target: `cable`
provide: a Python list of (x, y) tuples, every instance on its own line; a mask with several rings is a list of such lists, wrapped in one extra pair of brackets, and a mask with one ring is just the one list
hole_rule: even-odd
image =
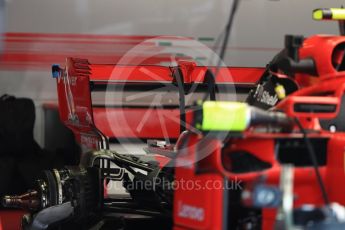
[(212, 66), (213, 61), (214, 61), (215, 56), (215, 52), (216, 54), (219, 47), (219, 45), (221, 41), (223, 38), (225, 30), (225, 29), (226, 28), (222, 29), (222, 31), (217, 37), (213, 46), (212, 47), (213, 52), (212, 53), (210, 59), (208, 63), (208, 66)]
[(319, 168), (314, 149), (307, 135), (307, 133), (305, 129), (303, 127), (300, 122), (297, 118), (294, 118), (295, 122), (299, 128), (303, 135), (303, 138), (307, 147), (310, 159), (311, 159), (320, 188), (326, 206), (328, 206), (330, 203), (325, 187), (320, 174)]
[(184, 85), (183, 74), (179, 67), (177, 67), (173, 69), (173, 73), (174, 77), (175, 77), (179, 92), (179, 100), (180, 118), (180, 133), (182, 133), (187, 128), (185, 127), (186, 121), (186, 117), (185, 92)]
[(220, 54), (217, 66), (215, 77), (216, 77), (220, 66), (222, 61), (224, 58), (226, 53), (226, 49), (230, 35), (231, 29), (232, 27), (235, 14), (238, 8), (239, 0), (233, 0), (233, 2), (229, 17), (228, 22), (225, 29), (225, 34)]
[[(214, 78), (216, 78), (218, 74), (221, 63), (223, 60), (226, 54), (226, 49), (230, 35), (231, 30), (233, 23), (235, 14), (238, 8), (239, 0), (233, 0), (233, 4), (232, 4), (229, 16), (228, 22), (225, 28), (225, 33), (222, 45), (220, 52), (219, 59), (217, 64), (216, 69), (214, 76)], [(209, 94), (209, 92), (207, 92), (203, 98), (203, 101), (207, 101), (206, 100)], [(217, 42), (218, 44), (218, 41)]]

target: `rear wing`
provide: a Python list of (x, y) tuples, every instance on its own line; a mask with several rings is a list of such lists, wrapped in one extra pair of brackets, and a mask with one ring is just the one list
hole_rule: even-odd
[[(183, 126), (191, 124), (192, 117), (189, 108), (191, 102), (194, 98), (186, 99), (189, 90), (195, 85), (200, 91), (200, 95), (204, 95), (210, 83), (206, 73), (209, 69), (214, 71), (216, 67), (197, 66), (194, 62), (186, 61), (180, 61), (177, 67), (157, 66), (149, 65), (131, 66), (91, 64), (85, 59), (67, 58), (65, 68), (60, 68), (57, 64), (52, 67), (53, 77), (56, 78), (57, 86), (60, 118), (65, 125), (72, 130), (82, 147), (83, 151), (93, 149), (108, 148), (108, 141), (122, 138), (131, 139), (177, 139)], [(260, 77), (264, 69), (260, 68), (238, 68), (220, 67), (214, 83), (217, 87), (235, 87), (237, 91), (246, 93), (253, 87)], [(144, 94), (151, 90), (151, 97), (156, 97), (161, 92), (169, 96), (168, 100), (164, 98), (157, 104), (153, 103), (149, 95), (144, 95), (142, 99), (136, 99), (137, 95)], [(186, 109), (181, 111), (181, 101)], [(133, 99), (124, 99), (124, 95)], [(175, 93), (174, 88), (179, 90)]]

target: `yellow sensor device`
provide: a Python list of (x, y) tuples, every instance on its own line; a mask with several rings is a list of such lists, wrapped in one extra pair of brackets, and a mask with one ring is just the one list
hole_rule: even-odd
[(315, 9), (313, 12), (313, 19), (316, 20), (345, 20), (345, 8), (321, 8), (319, 9)]
[(205, 131), (228, 131), (239, 132), (243, 131), (248, 127), (250, 119), (250, 108), (247, 104), (238, 102), (216, 101), (207, 101), (202, 104), (202, 113), (199, 122), (196, 123), (196, 128)]

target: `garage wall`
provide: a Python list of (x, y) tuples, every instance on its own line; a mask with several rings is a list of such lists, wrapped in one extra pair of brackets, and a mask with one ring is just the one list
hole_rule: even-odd
[[(57, 1), (37, 0), (7, 0), (7, 12), (6, 31), (11, 32), (87, 34), (145, 35), (172, 35), (192, 37), (203, 41), (207, 46), (212, 47), (215, 40), (224, 28), (228, 16), (231, 0), (163, 0), (159, 1), (153, 0), (61, 0)], [(337, 33), (337, 24), (330, 22), (314, 22), (311, 18), (311, 12), (314, 8), (323, 7), (338, 7), (345, 2), (338, 0), (329, 1), (317, 0), (282, 0), (278, 1), (260, 0), (242, 0), (237, 14), (228, 48), (228, 55), (224, 63), (234, 66), (263, 66), (282, 48), (284, 34), (300, 34), (309, 35), (315, 33)], [(50, 77), (49, 66), (38, 70), (22, 69), (18, 71), (4, 69), (0, 71), (0, 94), (6, 93), (33, 98), (36, 102), (38, 118), (35, 131), (35, 135), (39, 142), (43, 144), (41, 105), (44, 101), (56, 100), (55, 83)]]
[[(164, 0), (160, 1), (152, 0), (128, 0), (124, 1), (118, 0), (61, 0), (57, 1), (35, 0), (7, 0), (7, 31), (13, 32), (48, 33), (71, 33), (137, 35), (174, 35), (178, 36), (215, 38), (221, 33), (227, 21), (231, 0)], [(314, 8), (323, 7), (338, 7), (345, 3), (339, 0), (328, 1), (316, 0), (242, 0), (235, 21), (229, 47), (234, 49), (228, 52), (230, 58), (226, 59), (228, 63), (234, 65), (248, 66), (265, 64), (275, 50), (282, 48), (284, 34), (301, 34), (308, 35), (316, 33), (337, 33), (337, 23), (323, 22), (316, 22), (311, 19), (311, 12)]]

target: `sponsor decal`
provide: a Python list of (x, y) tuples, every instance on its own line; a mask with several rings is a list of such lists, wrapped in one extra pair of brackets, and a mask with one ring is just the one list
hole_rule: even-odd
[(253, 97), (259, 102), (272, 106), (276, 105), (276, 104), (278, 101), (278, 96), (276, 94), (272, 95), (271, 95), (269, 91), (265, 90), (265, 88), (264, 86), (259, 84), (257, 87)]
[(84, 135), (82, 133), (81, 138), (81, 144), (86, 147), (90, 149), (96, 149), (98, 145), (98, 141), (99, 141), (97, 137), (94, 136)]
[(205, 216), (205, 210), (202, 208), (186, 204), (179, 201), (178, 206), (178, 216), (182, 218), (185, 218), (201, 222), (204, 220)]
[(260, 102), (273, 106), (277, 103), (278, 99), (277, 95), (270, 95), (270, 93), (266, 91), (264, 91), (261, 98), (260, 97)]

